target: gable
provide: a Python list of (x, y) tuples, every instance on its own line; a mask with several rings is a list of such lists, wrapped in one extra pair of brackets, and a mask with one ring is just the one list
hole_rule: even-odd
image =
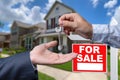
[(48, 13), (45, 17), (44, 19), (46, 20), (52, 18), (56, 16), (58, 16), (68, 13), (75, 12), (73, 9), (57, 1), (56, 1), (51, 8)]

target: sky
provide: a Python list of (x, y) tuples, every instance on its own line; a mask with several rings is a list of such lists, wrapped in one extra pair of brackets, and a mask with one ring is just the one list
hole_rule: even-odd
[[(5, 32), (9, 33), (10, 32), (10, 28), (14, 20), (18, 20), (27, 23), (32, 24), (36, 24), (40, 22), (44, 22), (44, 18), (47, 13), (48, 12), (50, 8), (56, 0), (5, 0), (0, 0), (0, 21), (5, 24), (3, 28), (0, 28), (0, 32)], [(115, 16), (120, 22), (120, 15), (119, 17), (120, 11), (120, 0), (57, 0), (58, 1), (72, 8), (73, 9), (82, 16), (89, 22), (92, 24), (109, 24)]]

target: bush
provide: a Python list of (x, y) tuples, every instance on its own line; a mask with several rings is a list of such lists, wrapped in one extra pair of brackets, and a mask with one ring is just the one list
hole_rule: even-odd
[(12, 55), (23, 52), (27, 51), (26, 50), (24, 47), (20, 47), (18, 48), (3, 48), (3, 49), (2, 53)]

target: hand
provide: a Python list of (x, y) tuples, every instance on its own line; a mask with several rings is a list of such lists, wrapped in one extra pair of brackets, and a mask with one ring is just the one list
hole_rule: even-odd
[(48, 48), (50, 48), (56, 46), (57, 42), (58, 41), (53, 41), (51, 42), (42, 44), (35, 47), (30, 53), (30, 58), (32, 63), (35, 64), (59, 64), (67, 62), (71, 60), (77, 56), (78, 55), (74, 53), (64, 54), (55, 53), (48, 50)]
[(64, 27), (64, 30), (66, 34), (70, 34), (68, 33), (71, 32), (71, 31), (76, 33), (84, 37), (85, 38), (91, 39), (92, 38), (92, 34), (93, 30), (92, 29), (92, 25), (90, 24), (83, 18), (78, 14), (76, 13), (71, 13), (69, 14), (65, 14), (59, 18), (59, 25), (62, 27)]

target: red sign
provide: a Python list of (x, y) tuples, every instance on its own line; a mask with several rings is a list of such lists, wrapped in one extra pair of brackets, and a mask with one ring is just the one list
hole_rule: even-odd
[(107, 50), (107, 46), (104, 44), (73, 44), (72, 47), (72, 52), (76, 53), (79, 55), (74, 59), (73, 60), (73, 71), (82, 72), (106, 72), (106, 60)]

